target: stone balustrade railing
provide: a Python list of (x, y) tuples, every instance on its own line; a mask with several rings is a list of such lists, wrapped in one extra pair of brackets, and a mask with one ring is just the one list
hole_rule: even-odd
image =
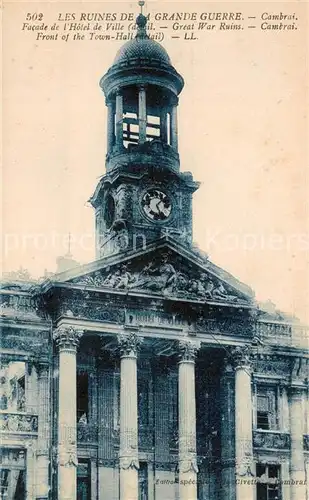
[(0, 411), (0, 432), (5, 433), (28, 433), (32, 434), (38, 432), (38, 417), (39, 416), (25, 413), (12, 412)]
[(284, 433), (276, 431), (253, 431), (253, 447), (257, 448), (268, 449), (282, 450), (290, 448), (290, 436), (288, 433)]
[(299, 347), (308, 348), (309, 327), (304, 326), (295, 324), (295, 325), (279, 322), (273, 322), (259, 321), (256, 325), (255, 332), (257, 336), (264, 340), (268, 343), (280, 344), (288, 346), (294, 346)]

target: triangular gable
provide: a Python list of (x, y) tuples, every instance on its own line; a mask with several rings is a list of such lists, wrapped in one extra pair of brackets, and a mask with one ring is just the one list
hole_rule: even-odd
[(204, 256), (170, 238), (164, 238), (143, 249), (103, 259), (59, 275), (53, 280), (72, 284), (118, 291), (122, 290), (129, 291), (136, 291), (163, 296), (167, 298), (181, 298), (211, 302), (250, 305), (254, 295), (251, 289), (234, 278), (228, 273), (213, 264)]

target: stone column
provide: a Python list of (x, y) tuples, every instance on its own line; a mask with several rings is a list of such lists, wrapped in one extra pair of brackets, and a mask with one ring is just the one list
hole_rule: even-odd
[(114, 137), (115, 133), (114, 128), (114, 105), (112, 101), (107, 101), (106, 104), (108, 109), (107, 126), (107, 154), (108, 154), (113, 151), (112, 150), (114, 143)]
[(303, 411), (303, 405), (304, 389), (299, 387), (292, 387), (290, 389), (290, 432), (291, 444), (290, 467), (291, 491), (291, 500), (298, 500), (306, 498), (306, 489), (305, 460), (303, 445), (303, 430), (304, 426)]
[(76, 491), (77, 445), (77, 431), (76, 427), (77, 421), (76, 396), (76, 352), (78, 343), (84, 331), (82, 331), (70, 326), (66, 326), (55, 329), (54, 338), (59, 349), (59, 391), (58, 414), (58, 496), (59, 500), (76, 500)]
[(146, 93), (146, 89), (143, 85), (139, 87), (139, 98), (138, 96), (139, 102), (138, 110), (139, 114), (139, 143), (142, 144), (146, 142), (147, 134), (147, 114)]
[(196, 445), (196, 411), (195, 388), (195, 358), (200, 344), (187, 340), (179, 341), (179, 354), (180, 356), (178, 372), (179, 376), (178, 383), (179, 421), (179, 500), (197, 500), (197, 474), (198, 470), (197, 466)]
[(116, 98), (116, 146), (122, 148), (123, 146), (123, 96), (121, 92), (122, 91), (117, 91)]
[(129, 334), (122, 334), (118, 336), (118, 340), (120, 355), (120, 447), (119, 454), (120, 476), (120, 500), (138, 500), (138, 471), (139, 467), (138, 452), (138, 417), (137, 394), (137, 352), (142, 340), (134, 333), (130, 332)]
[(47, 500), (49, 496), (49, 469), (50, 457), (49, 453), (50, 441), (50, 390), (49, 365), (37, 365), (38, 381), (38, 406), (39, 404), (38, 413), (38, 442), (37, 453), (36, 476), (36, 500)]
[(235, 500), (235, 414), (234, 410), (235, 406), (234, 393), (234, 375), (233, 368), (229, 359), (225, 358), (220, 383), (220, 396), (221, 418), (221, 460), (222, 468), (221, 477), (220, 500)]
[(242, 346), (234, 349), (231, 354), (235, 364), (235, 454), (236, 476), (236, 500), (253, 500), (254, 496), (254, 485), (249, 482), (254, 478), (253, 467), (252, 423), (252, 406), (251, 383), (250, 346)]
[(177, 104), (176, 104), (171, 108), (170, 119), (170, 137), (171, 145), (178, 153), (178, 133), (177, 112)]

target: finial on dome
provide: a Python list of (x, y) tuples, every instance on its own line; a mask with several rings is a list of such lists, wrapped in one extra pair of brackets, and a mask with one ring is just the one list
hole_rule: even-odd
[(145, 1), (144, 0), (140, 0), (138, 3), (138, 4), (141, 8), (141, 14), (143, 14), (143, 6), (145, 5)]
[(145, 4), (145, 1), (141, 0), (138, 3), (139, 7), (140, 5), (141, 10), (140, 14), (137, 16), (136, 23), (138, 27), (137, 33), (136, 36), (137, 39), (142, 39), (149, 38), (149, 37), (146, 30), (147, 18), (143, 13), (143, 8)]

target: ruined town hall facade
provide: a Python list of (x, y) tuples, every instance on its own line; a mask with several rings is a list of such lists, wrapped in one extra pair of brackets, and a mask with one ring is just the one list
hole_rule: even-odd
[(137, 37), (121, 47), (111, 67), (100, 81), (108, 109), (106, 171), (90, 200), (95, 210), (97, 259), (89, 264), (66, 269), (41, 282), (33, 282), (17, 274), (5, 277), (1, 285), (1, 372), (0, 377), (1, 499), (14, 500), (309, 500), (308, 486), (309, 462), (308, 341), (306, 328), (292, 318), (256, 302), (252, 290), (215, 264), (192, 244), (192, 197), (198, 186), (191, 173), (181, 171), (178, 149), (177, 106), (184, 83), (182, 76), (175, 70), (165, 49), (147, 36), (146, 17), (141, 13), (137, 19)]

